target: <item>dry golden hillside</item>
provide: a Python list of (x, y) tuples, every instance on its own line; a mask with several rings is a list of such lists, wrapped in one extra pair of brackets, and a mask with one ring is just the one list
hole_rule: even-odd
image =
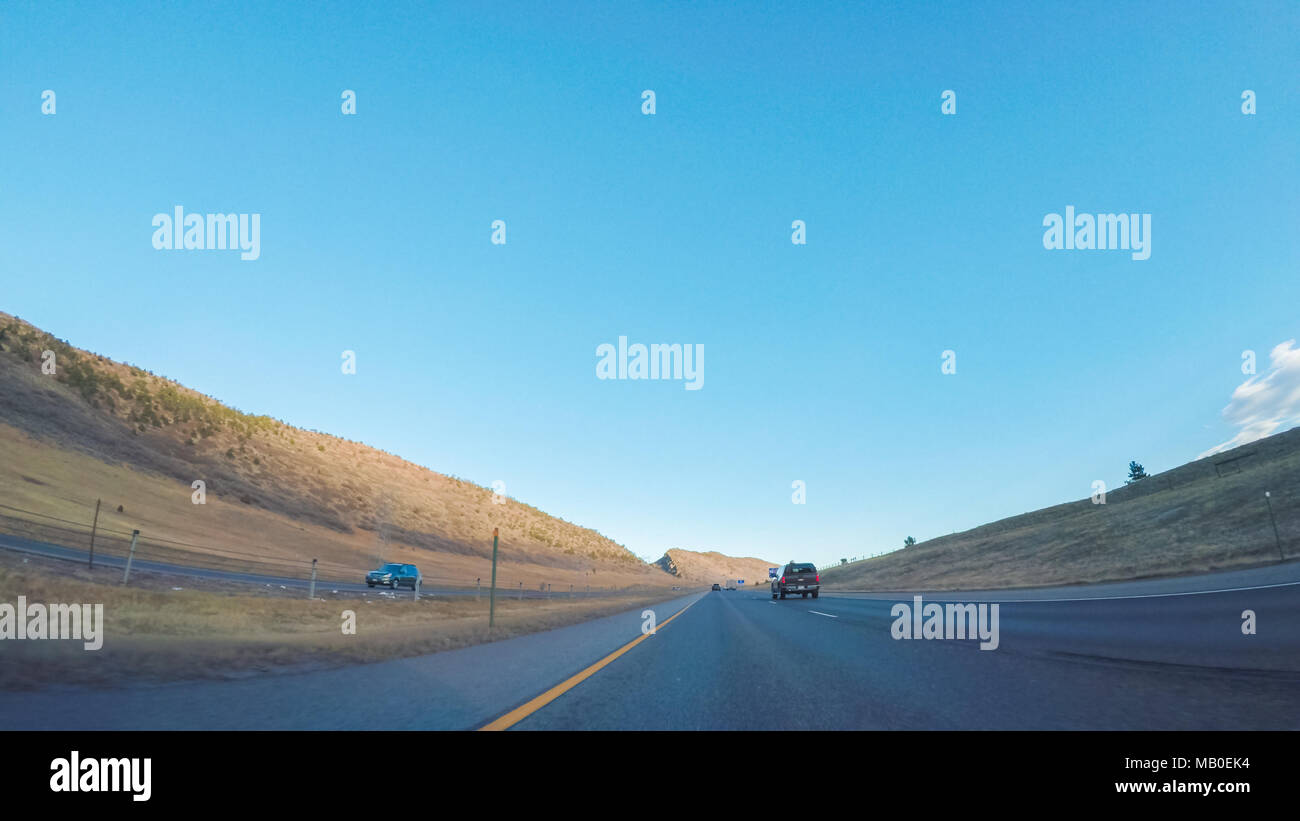
[[(300, 429), (271, 418), (242, 413), (170, 380), (76, 348), (19, 319), (0, 312), (0, 504), (0, 529), (36, 538), (47, 533), (26, 533), (15, 508), (89, 525), (96, 498), (105, 499), (101, 525), (111, 535), (140, 528), (146, 537), (184, 543), (177, 552), (202, 550), (290, 564), (316, 557), (343, 576), (382, 560), (416, 562), (428, 578), (473, 579), (487, 576), (493, 528), (500, 528), (504, 583), (610, 586), (671, 584), (672, 579), (605, 536), (511, 499), (494, 505), (492, 490), (417, 465), (359, 443)], [(191, 504), (191, 482), (206, 482), (207, 504)], [(55, 374), (42, 373), (46, 350), (54, 352)]]
[(722, 584), (729, 580), (744, 579), (747, 587), (768, 583), (768, 568), (778, 566), (779, 563), (755, 558), (738, 558), (724, 555), (717, 552), (702, 552), (680, 549), (671, 549), (655, 563), (663, 570), (684, 581), (709, 584), (716, 583)]
[(1300, 558), (1300, 432), (1297, 428), (1157, 474), (1107, 493), (1104, 505), (1084, 499), (996, 521), (964, 532), (940, 537), (885, 555), (826, 570), (821, 579), (828, 590), (949, 590), (1089, 583), (1213, 571)]

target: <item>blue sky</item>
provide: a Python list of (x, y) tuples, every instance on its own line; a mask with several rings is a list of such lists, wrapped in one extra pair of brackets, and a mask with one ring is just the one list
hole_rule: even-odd
[[(675, 546), (821, 563), (893, 547), (1090, 494), (1094, 479), (1121, 486), (1131, 458), (1155, 472), (1191, 460), (1260, 420), (1221, 414), (1242, 382), (1241, 351), (1256, 350), (1274, 430), (1295, 424), (1300, 369), (1286, 347), (1270, 372), (1270, 350), (1300, 335), (1300, 168), (1300, 8), (1293, 3), (1211, 4), (799, 4), (339, 4), (268, 9), (262, 5), (9, 3), (0, 6), (0, 307), (94, 352), (146, 367), (240, 408), (364, 442), (485, 485), (503, 479), (509, 495), (608, 535), (649, 559)], [(192, 212), (261, 213), (261, 259), (220, 251), (155, 251), (151, 218), (180, 204)], [(598, 381), (595, 348), (618, 340), (704, 345), (705, 387), (687, 392), (680, 381)], [(1065, 210), (1152, 214), (1152, 253), (1044, 250), (1042, 219)], [(342, 90), (356, 90), (357, 115), (340, 114)], [(357, 375), (340, 373), (341, 351), (357, 351)], [(944, 89), (957, 92), (957, 115), (939, 113)], [(57, 114), (40, 114), (42, 90), (57, 92)], [(790, 243), (794, 219), (807, 222), (807, 245)], [(507, 222), (506, 245), (489, 242), (494, 219)], [(1258, 114), (1242, 115), (1242, 90), (1256, 92)], [(642, 90), (656, 91), (656, 114), (641, 114)], [(940, 373), (942, 351), (956, 351), (957, 373)], [(791, 504), (792, 481), (806, 482), (807, 504)]]

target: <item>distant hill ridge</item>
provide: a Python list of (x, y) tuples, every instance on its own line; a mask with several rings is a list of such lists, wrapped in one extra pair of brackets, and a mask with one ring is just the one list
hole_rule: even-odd
[(666, 572), (684, 581), (704, 583), (721, 583), (729, 579), (736, 580), (744, 579), (747, 585), (767, 583), (769, 569), (778, 563), (755, 558), (735, 558), (713, 551), (702, 552), (683, 549), (672, 549), (654, 563)]

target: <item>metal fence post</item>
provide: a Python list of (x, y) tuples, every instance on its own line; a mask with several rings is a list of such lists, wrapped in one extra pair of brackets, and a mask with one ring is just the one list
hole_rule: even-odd
[(1282, 549), (1282, 546), (1274, 515), (1271, 506), (1271, 493), (1267, 491), (1264, 493), (1272, 525), (1275, 536), (1275, 540), (1280, 559), (1285, 561), (1285, 556)]
[(495, 594), (497, 567), (498, 545), (498, 540), (499, 532), (498, 528), (494, 528), (493, 534), (494, 542), (493, 546), (492, 569), (490, 592), (490, 605), (489, 626), (490, 630), (494, 624)]
[(128, 581), (134, 553), (140, 533), (139, 529), (134, 529), (132, 535), (132, 540), (127, 562), (125, 566), (123, 581), (125, 585)]
[(313, 557), (312, 564), (312, 571), (309, 592), (309, 599), (314, 599), (317, 576), (317, 559)]

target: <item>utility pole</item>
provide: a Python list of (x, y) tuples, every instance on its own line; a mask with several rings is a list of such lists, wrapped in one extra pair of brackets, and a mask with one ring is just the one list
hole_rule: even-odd
[(93, 571), (93, 564), (94, 548), (97, 529), (97, 523), (102, 499), (97, 499), (90, 543), (89, 562), (89, 569)]
[(1271, 493), (1267, 490), (1265, 493), (1266, 504), (1268, 507), (1270, 518), (1275, 536), (1275, 541), (1279, 554), (1280, 560), (1285, 561), (1285, 556), (1283, 552), (1279, 534), (1276, 523), (1274, 514), (1271, 507)]

